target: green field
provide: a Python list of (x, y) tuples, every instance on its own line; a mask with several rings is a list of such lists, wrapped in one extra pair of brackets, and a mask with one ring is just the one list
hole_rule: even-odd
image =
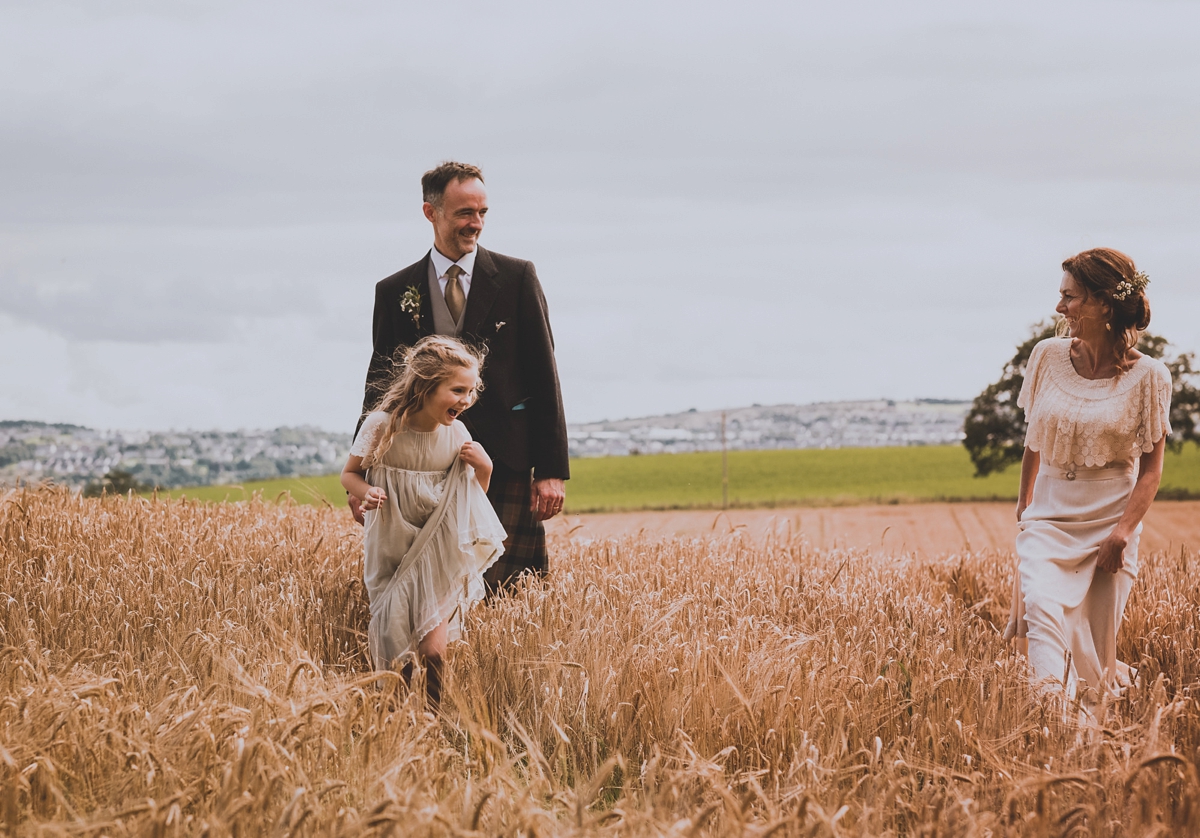
[(260, 494), (265, 500), (275, 500), (290, 494), (296, 502), (315, 505), (321, 505), (326, 502), (336, 506), (345, 506), (345, 493), (340, 483), (340, 474), (333, 474), (313, 477), (274, 479), (237, 484), (191, 487), (158, 492), (159, 497), (167, 496), (174, 498), (185, 497), (206, 501), (245, 501), (255, 494)]
[[(1015, 499), (1019, 477), (1017, 466), (983, 479), (975, 478), (965, 449), (959, 446), (904, 447), (815, 450), (739, 451), (729, 453), (729, 501), (731, 506), (765, 506)], [(572, 478), (568, 485), (566, 512), (719, 507), (722, 502), (720, 453), (702, 453), (578, 459), (571, 462)], [(287, 493), (300, 503), (344, 505), (344, 494), (337, 474), (319, 477), (281, 479), (248, 483), (243, 486), (213, 486), (173, 490), (166, 494), (210, 501), (243, 500), (256, 493), (271, 501)], [(1163, 497), (1200, 497), (1200, 448), (1189, 444), (1180, 455), (1168, 453), (1161, 493)]]

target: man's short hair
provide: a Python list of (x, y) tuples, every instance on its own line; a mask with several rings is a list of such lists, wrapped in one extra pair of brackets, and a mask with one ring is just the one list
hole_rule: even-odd
[(441, 207), (445, 192), (451, 181), (461, 181), (477, 179), (484, 183), (483, 173), (478, 166), (451, 161), (446, 161), (425, 173), (421, 179), (423, 200), (435, 206)]

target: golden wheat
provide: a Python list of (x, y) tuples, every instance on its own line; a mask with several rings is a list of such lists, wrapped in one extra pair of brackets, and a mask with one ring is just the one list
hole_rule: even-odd
[(1128, 609), (1119, 652), (1140, 666), (1141, 677), (1098, 732), (1062, 724), (1062, 712), (1029, 692), (1020, 662), (1001, 645), (996, 627), (1006, 613), (1012, 559), (1000, 553), (965, 553), (938, 557), (811, 551), (801, 536), (754, 541), (735, 534), (705, 539), (558, 545), (553, 575), (474, 609), (466, 642), (452, 649), (447, 699), (438, 718), (396, 676), (371, 674), (363, 645), (367, 611), (359, 576), (361, 533), (341, 511), (257, 502), (217, 505), (121, 498), (82, 500), (54, 488), (0, 495), (0, 660), (0, 825), (11, 835), (986, 835), (1182, 835), (1200, 831), (1199, 728), (1193, 689), (1200, 677), (1198, 591), (1188, 550), (1149, 557)]

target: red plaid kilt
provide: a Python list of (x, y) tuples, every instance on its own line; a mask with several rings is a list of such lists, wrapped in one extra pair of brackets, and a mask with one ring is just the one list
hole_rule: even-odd
[(532, 473), (517, 471), (495, 461), (487, 495), (508, 535), (504, 543), (505, 553), (485, 572), (485, 580), (493, 591), (515, 581), (520, 574), (527, 571), (542, 575), (548, 573), (548, 557), (545, 530), (542, 522), (536, 521), (530, 508)]

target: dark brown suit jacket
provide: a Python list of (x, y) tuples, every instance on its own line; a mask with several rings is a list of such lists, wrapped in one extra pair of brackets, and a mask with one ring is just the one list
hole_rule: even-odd
[[(554, 346), (544, 295), (532, 263), (478, 248), (460, 338), (467, 343), (488, 346), (482, 377), (485, 386), (478, 402), (463, 415), (464, 423), (490, 456), (516, 471), (534, 470), (535, 478), (569, 478), (566, 425), (553, 350)], [(429, 252), (424, 258), (377, 283), (373, 322), (373, 350), (366, 381), (363, 417), (377, 404), (392, 377), (397, 351), (434, 332), (430, 298), (439, 288), (430, 288)], [(419, 291), (421, 302), (418, 317), (401, 309), (401, 298), (411, 287)]]

